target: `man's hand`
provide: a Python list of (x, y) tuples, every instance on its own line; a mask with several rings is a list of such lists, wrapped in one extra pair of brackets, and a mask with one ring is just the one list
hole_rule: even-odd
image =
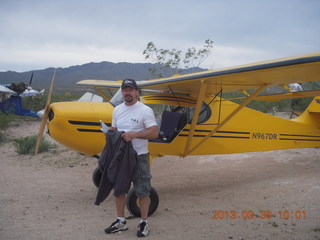
[(158, 137), (158, 126), (156, 125), (151, 127), (143, 131), (137, 132), (126, 132), (121, 135), (122, 138), (127, 142), (128, 142), (135, 138), (146, 139), (154, 139)]
[(136, 133), (138, 132), (126, 132), (122, 134), (121, 137), (127, 142), (131, 141), (132, 139), (136, 138)]

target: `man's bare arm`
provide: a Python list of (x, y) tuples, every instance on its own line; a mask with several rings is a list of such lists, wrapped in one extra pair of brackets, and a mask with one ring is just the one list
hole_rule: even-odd
[(158, 126), (156, 125), (151, 127), (146, 129), (146, 130), (138, 132), (127, 132), (123, 133), (121, 137), (126, 141), (130, 141), (135, 138), (144, 139), (153, 139), (158, 138)]

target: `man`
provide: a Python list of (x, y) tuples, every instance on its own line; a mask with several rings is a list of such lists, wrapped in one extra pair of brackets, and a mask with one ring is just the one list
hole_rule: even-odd
[(301, 83), (293, 83), (289, 84), (290, 91), (292, 92), (296, 92), (303, 91), (303, 89)]
[[(296, 98), (291, 100), (291, 109), (289, 117), (290, 119), (294, 116), (292, 115), (296, 115), (298, 116), (296, 112), (294, 112), (298, 109), (300, 102), (301, 104), (301, 100), (300, 98)], [(303, 91), (303, 89), (301, 83), (293, 83), (289, 84), (290, 91), (292, 92), (296, 92)]]
[[(149, 162), (148, 145), (148, 139), (153, 139), (158, 137), (158, 129), (153, 110), (149, 107), (138, 101), (139, 91), (136, 82), (132, 79), (125, 79), (122, 83), (121, 89), (123, 97), (125, 101), (114, 109), (112, 123), (113, 128), (119, 131), (125, 131), (121, 136), (127, 142), (132, 141), (133, 148), (137, 153), (137, 164), (134, 172), (133, 181), (135, 192), (139, 200), (141, 219), (138, 228), (137, 237), (146, 237), (149, 233), (150, 228), (147, 220), (150, 201), (149, 194), (150, 194), (151, 186), (150, 180), (151, 178)], [(116, 221), (109, 227), (104, 230), (108, 234), (127, 230), (126, 222), (124, 215), (126, 199), (126, 195), (115, 196), (115, 204), (118, 216)]]

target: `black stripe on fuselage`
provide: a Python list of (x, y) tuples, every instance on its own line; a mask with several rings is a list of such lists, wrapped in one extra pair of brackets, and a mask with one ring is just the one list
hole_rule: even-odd
[[(81, 121), (77, 121), (69, 120), (68, 122), (73, 125), (77, 125), (92, 126), (100, 126), (100, 122), (95, 122)], [(106, 123), (106, 125), (110, 127), (111, 125), (111, 123)]]
[[(223, 133), (238, 134), (245, 134), (249, 135), (248, 134), (250, 135), (250, 132), (246, 132), (230, 131), (217, 131), (217, 133)], [(196, 129), (195, 132), (208, 132), (208, 133), (212, 131), (210, 130), (204, 130)], [(191, 130), (189, 129), (183, 129), (183, 131), (185, 131), (189, 132)]]
[(101, 130), (91, 129), (82, 129), (78, 128), (77, 130), (80, 132), (99, 132), (97, 133), (103, 132)]
[(279, 138), (279, 140), (286, 140), (301, 141), (320, 141), (320, 139), (305, 139), (291, 138)]
[[(289, 134), (279, 134), (280, 136), (279, 140), (283, 140), (300, 141), (320, 141), (320, 136), (310, 135), (305, 135)], [(290, 138), (290, 137), (294, 137), (295, 138)]]
[[(211, 136), (211, 138), (226, 138), (241, 139), (250, 139), (250, 137), (234, 136), (227, 136), (213, 135), (215, 136)], [(184, 137), (188, 137), (190, 135), (184, 134), (179, 134), (178, 136)], [(193, 137), (206, 137), (206, 135), (193, 135)]]
[(280, 136), (283, 136), (292, 137), (290, 136), (295, 137), (305, 137), (316, 138), (320, 138), (320, 134), (319, 136), (307, 135), (301, 135), (287, 134), (280, 134)]
[[(68, 122), (73, 125), (88, 126), (100, 126), (100, 122), (93, 122), (83, 121), (79, 121), (69, 120)], [(99, 129), (89, 129), (81, 128), (77, 128), (77, 131), (82, 132), (100, 133), (103, 132)], [(106, 123), (106, 124), (109, 128), (111, 125), (111, 123)]]

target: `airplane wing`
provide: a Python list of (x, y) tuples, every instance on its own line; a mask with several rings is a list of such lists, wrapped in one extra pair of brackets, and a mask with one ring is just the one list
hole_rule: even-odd
[(23, 93), (19, 94), (16, 92), (2, 85), (0, 85), (0, 92), (12, 94), (12, 95), (17, 96), (23, 97), (34, 96), (38, 94), (42, 94), (44, 91), (44, 89), (40, 91), (35, 90), (31, 88), (25, 90)]
[[(159, 79), (137, 81), (138, 87), (142, 89), (149, 89), (161, 91), (172, 91), (178, 94), (180, 93), (195, 97), (198, 96), (201, 84), (205, 82), (206, 86), (204, 92), (204, 96), (209, 96), (218, 92), (222, 89), (224, 93), (252, 89), (256, 89), (263, 86), (268, 87), (279, 85), (283, 85), (296, 82), (301, 83), (311, 81), (316, 81), (320, 80), (320, 52), (317, 53), (261, 62), (216, 70), (207, 71)], [(121, 81), (88, 80), (84, 80), (77, 83), (77, 84), (86, 86), (103, 87), (111, 89), (118, 89), (121, 85)]]
[[(310, 90), (308, 91), (303, 91), (287, 93), (282, 93), (263, 95), (259, 95), (255, 97), (255, 100), (260, 101), (266, 101), (270, 102), (283, 100), (286, 99), (302, 98), (309, 97), (320, 96), (320, 90)], [(235, 98), (230, 98), (224, 99), (229, 101), (232, 100), (242, 100), (246, 98), (247, 97), (239, 97)]]
[(93, 80), (90, 79), (86, 80), (82, 80), (76, 83), (79, 85), (95, 87), (104, 87), (110, 89), (119, 89), (121, 87), (122, 81), (122, 80), (117, 81), (107, 80)]
[(35, 90), (31, 88), (32, 89), (27, 89), (22, 93), (18, 95), (21, 97), (26, 97), (33, 96), (44, 93), (44, 89), (40, 91)]
[(0, 92), (12, 94), (16, 94), (17, 93), (8, 88), (4, 86), (0, 85)]

